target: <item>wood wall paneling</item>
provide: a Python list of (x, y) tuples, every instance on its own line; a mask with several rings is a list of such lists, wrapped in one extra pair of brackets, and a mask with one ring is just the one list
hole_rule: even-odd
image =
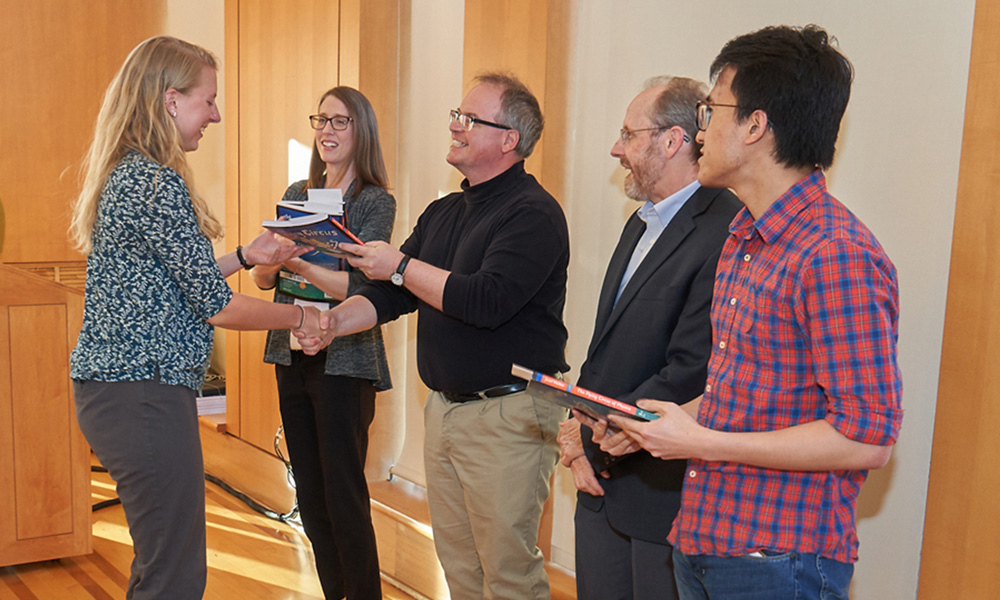
[[(321, 93), (336, 85), (350, 85), (362, 90), (372, 102), (379, 120), (381, 138), (391, 182), (395, 180), (396, 125), (398, 109), (398, 38), (399, 4), (397, 0), (328, 2), (312, 0), (276, 3), (253, 0), (229, 0), (226, 6), (228, 75), (226, 85), (228, 103), (227, 228), (231, 236), (229, 248), (257, 233), (261, 220), (274, 217), (274, 205), (288, 186), (288, 145), (293, 139), (310, 152), (315, 137), (305, 117), (315, 112)], [(268, 452), (273, 452), (273, 440), (280, 421), (273, 367), (262, 363), (265, 332), (228, 332), (227, 338), (227, 431)], [(370, 472), (384, 476), (391, 461), (393, 409), (391, 396), (379, 395), (376, 423), (372, 426)], [(248, 276), (242, 272), (233, 283), (240, 291), (269, 300), (273, 293), (258, 291)]]
[[(320, 93), (337, 84), (338, 76), (339, 3), (326, 0), (298, 0), (276, 3), (263, 0), (233, 0), (226, 6), (236, 17), (235, 54), (229, 57), (230, 77), (236, 81), (227, 87), (228, 103), (239, 107), (231, 113), (228, 130), (237, 129), (239, 133), (227, 134), (229, 153), (238, 164), (228, 164), (228, 169), (238, 168), (237, 186), (227, 185), (227, 215), (235, 212), (236, 229), (231, 228), (227, 247), (234, 248), (239, 240), (248, 240), (259, 231), (261, 221), (274, 217), (274, 206), (288, 186), (288, 147), (293, 141), (311, 149), (314, 131), (309, 127), (307, 116), (314, 113)], [(274, 437), (280, 422), (273, 368), (262, 364), (265, 334), (261, 332), (228, 333), (227, 340), (227, 395), (240, 405), (228, 409), (233, 432), (246, 441), (272, 452)], [(241, 273), (236, 284), (241, 292), (270, 301), (272, 292), (258, 290), (246, 273)], [(240, 380), (235, 388), (229, 382), (236, 378)], [(227, 49), (235, 47), (227, 39)], [(228, 350), (238, 345), (238, 353)]]
[(0, 259), (7, 263), (80, 261), (82, 257), (70, 247), (65, 226), (70, 205), (79, 188), (79, 164), (89, 144), (95, 119), (107, 85), (135, 44), (161, 31), (166, 3), (160, 0), (137, 2), (130, 0), (103, 0), (99, 2), (67, 2), (63, 0), (0, 0), (0, 70), (6, 83), (0, 98), (0, 146), (5, 153), (0, 165), (0, 195), (7, 212), (6, 239)]
[[(546, 82), (549, 3), (529, 0), (465, 0), (465, 27), (463, 65), (463, 79), (467, 87), (475, 76), (485, 71), (509, 71), (523, 81), (535, 95), (542, 107), (543, 115), (546, 114)], [(544, 145), (540, 143), (526, 163), (526, 169), (540, 177), (543, 172)]]
[[(238, 66), (240, 62), (240, 0), (225, 0), (225, 14), (224, 18), (226, 69), (224, 82), (226, 103), (226, 118), (225, 136), (226, 156), (225, 181), (226, 197), (225, 224), (227, 233), (225, 241), (227, 251), (240, 244), (240, 185), (242, 173), (239, 150), (241, 141), (239, 92), (241, 77)], [(222, 335), (225, 345), (226, 393), (227, 397), (226, 412), (226, 432), (238, 438), (241, 434), (241, 406), (239, 400), (242, 396), (241, 373), (240, 366), (242, 362), (241, 331), (226, 330)], [(241, 272), (230, 277), (228, 281), (234, 291), (239, 292), (256, 288), (250, 279)]]
[(549, 192), (560, 202), (564, 204), (570, 200), (566, 196), (568, 174), (566, 168), (567, 141), (570, 137), (569, 125), (566, 118), (569, 102), (569, 86), (568, 82), (570, 33), (569, 26), (573, 4), (562, 0), (549, 0), (546, 39), (545, 100), (544, 108), (545, 126), (537, 151), (544, 153), (545, 159), (541, 166), (541, 180)]
[[(341, 29), (340, 84), (357, 88), (370, 100), (378, 120), (380, 141), (389, 181), (390, 192), (394, 194), (399, 212), (404, 201), (395, 186), (397, 182), (400, 72), (400, 0), (381, 0), (375, 2), (356, 0), (341, 0)], [(392, 338), (405, 335), (405, 319), (384, 325), (383, 332), (394, 388), (377, 394), (375, 417), (369, 429), (369, 447), (366, 465), (366, 474), (370, 480), (385, 479), (396, 459), (396, 448), (406, 397), (400, 365), (405, 362), (405, 353), (399, 352)], [(399, 243), (409, 232), (408, 227), (394, 233), (394, 242)]]
[[(346, 85), (361, 90), (360, 83), (362, 44), (364, 39), (362, 31), (364, 27), (362, 12), (377, 12), (369, 9), (374, 5), (390, 4), (394, 0), (378, 0), (378, 2), (365, 2), (361, 0), (340, 0), (339, 59), (339, 70), (338, 85)], [(364, 33), (370, 33), (370, 29)]]
[[(380, 140), (390, 182), (390, 189), (394, 189), (397, 180), (400, 70), (400, 13), (399, 0), (381, 0), (377, 2), (364, 2), (360, 5), (358, 47), (358, 78), (355, 84), (346, 79), (348, 62), (346, 53), (342, 53), (341, 68), (341, 84), (354, 86), (361, 90), (373, 105), (379, 124)], [(344, 21), (341, 29), (346, 32), (351, 30)], [(408, 232), (398, 232), (405, 236)]]
[(967, 98), (939, 386), (918, 592), (920, 599), (1000, 597), (1000, 585), (995, 574), (996, 558), (1000, 553), (1000, 521), (996, 517), (996, 500), (1000, 493), (1000, 435), (1000, 406), (995, 399), (1000, 383), (1000, 312), (996, 308), (1000, 302), (1000, 250), (994, 236), (1000, 225), (1000, 206), (995, 199), (997, 173), (1000, 168), (1000, 117), (995, 108), (1000, 92), (1000, 64), (995, 60), (1000, 52), (1000, 1), (976, 2)]

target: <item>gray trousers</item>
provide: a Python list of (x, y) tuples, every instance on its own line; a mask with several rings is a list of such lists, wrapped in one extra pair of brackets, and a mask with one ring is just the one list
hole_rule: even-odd
[(162, 385), (156, 381), (119, 382), (75, 381), (73, 386), (78, 422), (89, 444), (116, 484), (131, 534), (135, 553), (126, 598), (130, 600), (166, 599), (193, 600), (202, 598), (207, 578), (204, 473), (194, 390), (180, 386)]

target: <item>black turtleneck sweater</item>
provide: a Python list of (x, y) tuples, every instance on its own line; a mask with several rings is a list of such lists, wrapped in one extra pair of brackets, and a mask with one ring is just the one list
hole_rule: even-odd
[(386, 282), (371, 282), (358, 292), (374, 304), (380, 324), (418, 309), (417, 359), (420, 376), (429, 388), (443, 392), (468, 393), (519, 380), (510, 374), (512, 362), (549, 374), (568, 371), (564, 353), (568, 334), (561, 318), (565, 302), (569, 246), (567, 224), (561, 207), (524, 168), (523, 160), (493, 179), (472, 187), (464, 180), (461, 191), (443, 197), (427, 207), (401, 249), (405, 254), (451, 272), (445, 285), (442, 311), (436, 310), (405, 289)]

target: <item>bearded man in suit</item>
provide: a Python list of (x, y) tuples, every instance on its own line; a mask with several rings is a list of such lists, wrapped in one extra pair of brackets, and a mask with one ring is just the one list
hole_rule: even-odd
[[(629, 171), (625, 181), (625, 194), (643, 204), (628, 220), (609, 264), (601, 290), (593, 335), (578, 385), (632, 404), (644, 397), (683, 404), (702, 394), (711, 347), (710, 309), (716, 265), (732, 219), (742, 205), (730, 191), (701, 187), (697, 180), (700, 145), (696, 140), (696, 104), (708, 94), (705, 84), (679, 76), (649, 79), (644, 90), (629, 104), (620, 134), (610, 153)], [(686, 462), (659, 460), (637, 446), (624, 433), (608, 430), (606, 421), (592, 421), (580, 413), (562, 424), (560, 438), (563, 464), (571, 468), (578, 493), (576, 516), (576, 567), (578, 600), (677, 598), (667, 534), (679, 507)], [(615, 456), (601, 450), (600, 441), (615, 448)]]

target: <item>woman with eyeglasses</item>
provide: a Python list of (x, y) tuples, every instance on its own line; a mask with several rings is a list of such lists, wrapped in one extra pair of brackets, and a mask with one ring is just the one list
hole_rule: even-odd
[[(305, 355), (288, 332), (273, 331), (268, 334), (264, 360), (275, 365), (281, 415), (304, 528), (313, 546), (317, 569), (326, 598), (361, 600), (381, 598), (380, 575), (364, 467), (368, 444), (368, 428), (374, 417), (376, 392), (392, 387), (380, 328), (375, 329), (337, 339), (314, 356)], [(318, 113), (308, 119), (315, 132), (308, 180), (293, 183), (284, 194), (282, 201), (307, 201), (309, 188), (334, 188), (342, 191), (344, 219), (349, 230), (364, 242), (390, 240), (395, 217), (395, 199), (386, 189), (388, 179), (380, 146), (375, 112), (366, 97), (353, 88), (341, 86), (326, 91), (319, 102)], [(284, 267), (255, 267), (250, 274), (261, 289), (276, 288), (274, 299), (277, 303), (316, 306), (325, 309), (345, 299), (368, 279), (343, 261), (342, 271), (308, 255), (285, 262)]]
[(207, 578), (204, 474), (195, 395), (203, 384), (213, 340), (213, 325), (233, 329), (295, 328), (319, 336), (319, 312), (310, 307), (282, 306), (232, 292), (224, 277), (256, 263), (285, 261), (300, 251), (278, 243), (266, 232), (238, 250), (215, 259), (211, 239), (220, 237), (224, 230), (195, 189), (185, 153), (196, 150), (206, 127), (221, 120), (215, 99), (217, 89), (216, 58), (205, 49), (174, 38), (157, 36), (141, 43), (131, 52), (107, 89), (85, 164), (83, 188), (74, 205), (70, 235), (88, 259), (83, 324), (70, 359), (78, 423), (93, 451), (115, 481), (135, 549), (126, 596), (134, 600), (202, 598)]

